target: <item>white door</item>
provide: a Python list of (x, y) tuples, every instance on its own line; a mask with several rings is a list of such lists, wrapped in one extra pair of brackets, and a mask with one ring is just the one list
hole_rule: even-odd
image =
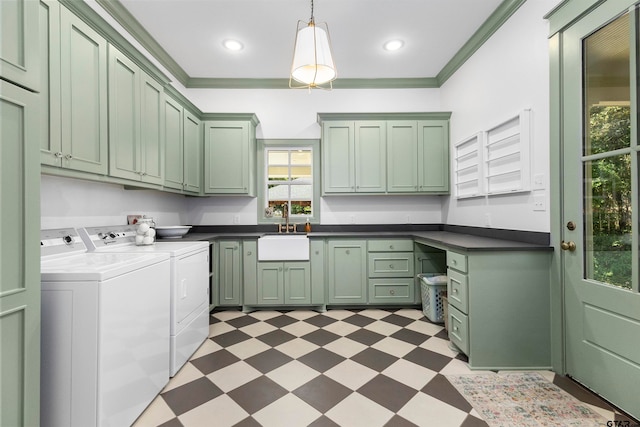
[(565, 294), (566, 359), (568, 374), (594, 391), (636, 417), (640, 417), (640, 394), (636, 391), (640, 380), (640, 296), (638, 292), (638, 214), (637, 53), (638, 28), (636, 8), (627, 9), (620, 1), (610, 1), (603, 4), (565, 31), (562, 44), (563, 150), (563, 250)]

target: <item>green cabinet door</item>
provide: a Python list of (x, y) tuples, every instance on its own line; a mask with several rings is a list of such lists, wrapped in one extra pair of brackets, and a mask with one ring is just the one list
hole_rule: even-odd
[(387, 191), (393, 193), (412, 193), (418, 191), (418, 145), (417, 122), (413, 121), (388, 121), (387, 126)]
[(6, 80), (35, 91), (40, 91), (40, 58), (38, 48), (38, 2), (31, 0), (1, 0), (0, 5), (0, 77)]
[(140, 156), (141, 162), (140, 167), (142, 174), (142, 181), (153, 184), (161, 185), (163, 182), (165, 151), (164, 146), (164, 141), (161, 134), (163, 125), (164, 116), (162, 107), (163, 105), (163, 90), (161, 85), (144, 72), (140, 73), (140, 85), (141, 89), (140, 102), (140, 136), (141, 140), (140, 149)]
[(258, 273), (257, 288), (257, 305), (280, 305), (284, 304), (284, 267), (282, 262), (260, 262), (257, 269)]
[(167, 96), (164, 97), (164, 130), (163, 134), (165, 147), (165, 163), (164, 186), (182, 191), (184, 182), (184, 149), (183, 126), (183, 108), (178, 102)]
[[(257, 299), (254, 305), (307, 305), (311, 304), (311, 275), (309, 262), (302, 261), (298, 262), (290, 261), (292, 262), (259, 262), (257, 268)], [(251, 302), (245, 301), (245, 304), (251, 305)]]
[(168, 96), (164, 96), (164, 125), (163, 130), (164, 152), (164, 187), (181, 190), (187, 193), (199, 194), (201, 190), (201, 162), (202, 142), (201, 123), (199, 119), (182, 106), (179, 102)]
[(310, 241), (310, 250), (311, 296), (311, 304), (316, 305), (322, 305), (326, 304), (325, 270), (325, 264), (324, 260), (325, 256), (325, 244), (324, 240), (312, 239)]
[(322, 134), (323, 160), (323, 194), (342, 193), (384, 193), (386, 189), (386, 123), (382, 121), (329, 121), (323, 123)]
[[(64, 7), (60, 7), (61, 101), (60, 105), (61, 113), (62, 167), (87, 172), (106, 175), (108, 163), (107, 152), (108, 136), (107, 105), (107, 41), (85, 23)], [(59, 108), (53, 104), (50, 108)]]
[(386, 121), (356, 121), (354, 126), (355, 132), (355, 178), (356, 192), (371, 193), (384, 193), (386, 189)]
[(432, 121), (420, 121), (417, 123), (418, 135), (418, 153), (417, 158), (419, 162), (418, 171), (418, 183), (420, 192), (439, 193), (449, 193), (449, 128), (447, 120), (434, 120)]
[(163, 92), (162, 87), (145, 73), (132, 61), (113, 46), (109, 46), (109, 175), (117, 177), (156, 184), (161, 184), (163, 180), (164, 145), (161, 136), (161, 129), (164, 116), (162, 106)]
[(61, 116), (60, 103), (60, 3), (56, 0), (40, 0), (39, 5), (39, 29), (40, 79), (40, 94), (39, 98), (40, 114), (40, 164), (58, 167), (62, 166)]
[(311, 275), (309, 262), (301, 261), (299, 262), (285, 262), (283, 266), (284, 270), (283, 278), (284, 300), (285, 304), (295, 304), (300, 305), (307, 304), (311, 304)]
[(218, 276), (218, 291), (219, 295), (218, 302), (220, 306), (239, 306), (241, 302), (240, 294), (241, 290), (242, 271), (241, 264), (241, 241), (220, 241), (218, 244), (219, 267)]
[(38, 95), (1, 80), (0, 81), (0, 203), (2, 207), (0, 218), (0, 296), (0, 358), (2, 366), (0, 373), (0, 393), (1, 399), (0, 426), (39, 426), (40, 340), (40, 263), (39, 248), (40, 208), (39, 203), (40, 173), (38, 159)]
[(322, 154), (323, 158), (322, 169), (323, 194), (342, 193), (350, 193), (355, 192), (355, 152), (354, 121), (333, 121), (322, 123)]
[(255, 130), (249, 121), (206, 121), (205, 126), (205, 181), (204, 192), (208, 194), (235, 194), (255, 196), (255, 161), (256, 151)]
[(196, 194), (200, 193), (202, 188), (202, 128), (201, 121), (193, 114), (184, 108), (183, 122), (184, 142), (184, 191)]
[(328, 266), (327, 270), (328, 274), (327, 282), (328, 290), (328, 303), (333, 304), (363, 304), (367, 302), (367, 263), (366, 240), (332, 239), (327, 241), (328, 259)]

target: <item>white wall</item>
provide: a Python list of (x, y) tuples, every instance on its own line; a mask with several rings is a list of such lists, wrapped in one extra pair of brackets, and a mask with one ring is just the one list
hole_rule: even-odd
[[(263, 89), (256, 90), (185, 89), (176, 85), (178, 89), (200, 109), (207, 112), (255, 112), (260, 121), (257, 131), (257, 137), (263, 139), (320, 139), (321, 129), (317, 122), (317, 113), (356, 112), (417, 112), (440, 111), (440, 89), (369, 89), (321, 91)], [(320, 220), (322, 224), (373, 224), (441, 223), (441, 196), (358, 196), (354, 197), (326, 197), (321, 200), (321, 215)], [(211, 224), (220, 225), (257, 223), (257, 200), (241, 197), (214, 197), (188, 200), (191, 224)]]
[[(454, 111), (451, 120), (451, 141), (452, 145), (480, 131), (488, 129), (528, 108), (532, 108), (531, 175), (544, 174), (544, 189), (523, 194), (458, 200), (451, 196), (443, 205), (443, 220), (449, 224), (524, 230), (546, 232), (550, 231), (549, 196), (549, 109), (548, 26), (543, 16), (557, 4), (559, 0), (537, 0), (525, 2), (513, 16), (441, 87), (442, 109)], [(533, 196), (542, 196), (545, 202), (546, 211), (533, 211)]]
[(173, 225), (186, 224), (188, 217), (186, 209), (187, 205), (184, 196), (150, 190), (126, 190), (120, 185), (86, 181), (69, 178), (41, 175), (41, 229), (126, 224), (126, 215), (131, 214), (143, 214), (153, 217), (158, 225)]

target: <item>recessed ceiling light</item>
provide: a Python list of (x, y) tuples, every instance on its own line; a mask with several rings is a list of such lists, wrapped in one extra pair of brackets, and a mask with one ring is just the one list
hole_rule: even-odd
[(229, 50), (236, 51), (242, 50), (244, 46), (243, 45), (242, 43), (236, 40), (231, 39), (227, 39), (223, 41), (223, 46)]
[(404, 42), (401, 40), (391, 40), (386, 42), (383, 46), (385, 50), (390, 51), (394, 51), (399, 49), (404, 46)]

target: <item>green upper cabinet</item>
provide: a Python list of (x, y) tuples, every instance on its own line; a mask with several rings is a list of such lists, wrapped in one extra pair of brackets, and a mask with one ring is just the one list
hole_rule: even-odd
[(184, 191), (192, 193), (200, 193), (202, 186), (202, 126), (201, 122), (196, 116), (185, 109), (183, 119), (184, 145)]
[(40, 104), (40, 164), (61, 167), (62, 161), (61, 120), (60, 101), (61, 97), (60, 92), (61, 87), (60, 74), (60, 3), (56, 0), (40, 0), (39, 5), (39, 49), (41, 65), (40, 72)]
[(424, 194), (448, 194), (449, 170), (449, 147), (448, 124), (450, 113), (376, 113), (318, 114), (322, 127), (322, 147), (323, 151), (322, 178), (324, 195), (347, 193), (380, 194), (391, 193)]
[(35, 91), (40, 91), (40, 81), (39, 64), (40, 58), (38, 48), (38, 2), (33, 0), (1, 0), (0, 5), (0, 77), (6, 80)]
[(449, 151), (448, 120), (424, 120), (422, 121), (389, 121), (387, 128), (387, 164), (388, 170), (387, 191), (395, 193), (409, 193), (413, 192), (426, 193), (449, 193)]
[(143, 71), (132, 61), (113, 46), (109, 46), (109, 172), (111, 176), (161, 185), (163, 181), (164, 157), (164, 146), (161, 134), (164, 119), (162, 86)]
[(418, 184), (420, 192), (449, 194), (449, 124), (448, 120), (425, 120), (417, 122), (418, 140)]
[(417, 155), (418, 151), (417, 122), (413, 121), (390, 121), (388, 124), (387, 136), (388, 140), (387, 151), (387, 164), (388, 168), (387, 185), (388, 192), (401, 192), (410, 193), (419, 191), (418, 184), (418, 160)]
[(106, 175), (107, 171), (107, 45), (106, 40), (72, 13), (56, 1), (48, 0), (40, 0), (39, 27), (40, 31), (38, 52), (42, 62), (42, 66), (39, 74), (41, 94), (40, 99), (41, 113), (40, 128), (40, 160), (42, 165)]
[(344, 121), (331, 121), (322, 124), (322, 154), (323, 158), (322, 167), (323, 194), (338, 193), (350, 193), (355, 192), (355, 149), (354, 122)]
[(190, 193), (198, 194), (201, 189), (201, 158), (202, 140), (201, 123), (199, 119), (182, 106), (179, 102), (168, 96), (164, 97), (164, 133), (165, 157), (164, 186)]
[(228, 194), (256, 196), (256, 136), (255, 129), (258, 122), (255, 115), (221, 115), (227, 119), (213, 120), (206, 120), (204, 127), (204, 194)]
[(323, 153), (323, 194), (360, 192), (365, 193), (384, 193), (386, 185), (385, 181), (386, 171), (385, 162), (386, 140), (385, 129), (386, 125), (384, 121), (337, 121), (323, 123), (323, 139), (322, 143)]
[(164, 123), (165, 165), (164, 186), (172, 189), (182, 190), (184, 186), (184, 141), (183, 118), (183, 108), (179, 103), (168, 96), (164, 97)]

